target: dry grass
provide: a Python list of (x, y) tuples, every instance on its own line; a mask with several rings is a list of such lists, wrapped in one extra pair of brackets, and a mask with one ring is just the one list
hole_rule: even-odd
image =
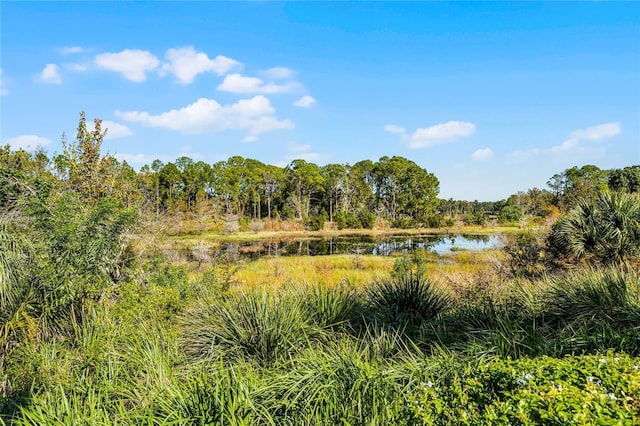
[[(233, 277), (233, 288), (280, 288), (289, 286), (322, 284), (331, 287), (345, 282), (354, 287), (361, 288), (381, 277), (386, 276), (392, 271), (396, 257), (364, 255), (333, 255), (329, 256), (293, 256), (265, 257), (254, 261), (237, 264), (238, 270)], [(496, 250), (479, 252), (464, 252), (443, 256), (428, 256), (425, 266), (427, 274), (436, 284), (456, 293), (460, 291), (464, 294), (469, 292), (463, 289), (484, 275), (483, 282), (493, 281), (496, 274), (491, 266), (495, 262)]]
[(277, 288), (294, 284), (318, 284), (333, 286), (345, 282), (357, 287), (370, 283), (375, 277), (389, 273), (393, 265), (393, 258), (378, 256), (335, 255), (331, 256), (293, 256), (264, 258), (245, 264), (235, 276), (238, 287), (268, 287)]

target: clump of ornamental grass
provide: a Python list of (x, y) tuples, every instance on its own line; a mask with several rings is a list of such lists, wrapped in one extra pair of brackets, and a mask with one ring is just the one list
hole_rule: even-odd
[(432, 281), (423, 275), (410, 273), (377, 280), (365, 290), (368, 310), (367, 314), (370, 319), (385, 326), (413, 328), (438, 317), (451, 306), (451, 299), (449, 295), (434, 285)]
[(555, 279), (551, 284), (548, 294), (548, 301), (546, 311), (547, 318), (561, 324), (569, 324), (588, 321), (631, 322), (640, 327), (640, 275), (636, 272), (623, 270), (619, 268), (609, 268), (601, 270), (591, 268), (587, 268), (570, 274), (565, 277)]
[(304, 288), (297, 291), (298, 296), (307, 310), (313, 322), (323, 329), (343, 329), (352, 325), (360, 319), (362, 310), (362, 304), (358, 293), (346, 282), (342, 282), (339, 286), (329, 286), (320, 284)]
[(614, 267), (600, 270), (591, 268), (572, 273), (567, 276), (553, 280), (546, 295), (548, 299), (544, 313), (546, 321), (553, 331), (555, 336), (556, 353), (567, 353), (611, 349), (628, 351), (632, 353), (639, 353), (640, 341), (640, 275), (636, 272)]
[(287, 372), (278, 376), (271, 385), (258, 392), (256, 399), (271, 413), (276, 413), (280, 424), (304, 425), (311, 424), (397, 424), (395, 417), (403, 410), (403, 387), (387, 366), (370, 359), (367, 353), (360, 351), (356, 345), (337, 344), (319, 350), (315, 349), (296, 359), (287, 365)]
[(264, 366), (289, 358), (301, 348), (307, 346), (310, 340), (318, 334), (318, 329), (311, 322), (307, 310), (299, 299), (290, 294), (256, 290), (251, 292), (240, 292), (223, 299), (215, 299), (201, 303), (186, 313), (182, 318), (183, 335), (181, 341), (186, 353), (192, 360), (233, 359), (241, 358), (253, 360)]

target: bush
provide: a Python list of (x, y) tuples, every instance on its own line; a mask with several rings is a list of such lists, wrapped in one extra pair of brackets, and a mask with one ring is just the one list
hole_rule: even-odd
[(630, 320), (635, 317), (637, 322), (636, 326), (640, 326), (640, 276), (633, 272), (626, 272), (616, 269), (608, 269), (600, 271), (589, 268), (585, 270), (571, 274), (566, 278), (558, 278), (553, 281), (548, 295), (549, 299), (546, 312), (546, 316), (565, 325), (573, 323), (583, 324), (588, 323), (592, 324), (597, 320), (610, 322)]
[(373, 229), (375, 223), (376, 217), (375, 213), (365, 209), (366, 210), (361, 210), (358, 215), (359, 223), (360, 223), (360, 227), (367, 229)]
[(615, 263), (621, 264), (629, 260), (640, 256), (640, 198), (639, 194), (613, 193), (606, 192), (599, 195), (597, 199), (578, 199), (575, 205), (566, 216), (562, 218), (555, 224), (549, 237), (549, 245), (558, 255), (570, 260), (583, 260), (608, 264)]
[(513, 205), (506, 205), (499, 211), (498, 219), (500, 223), (516, 223), (520, 221), (523, 217), (524, 213), (521, 207)]
[(326, 221), (328, 221), (328, 214), (323, 208), (318, 215), (312, 216), (305, 219), (305, 224), (308, 229), (315, 231), (322, 230)]
[(254, 360), (261, 365), (267, 365), (287, 359), (303, 347), (316, 332), (310, 321), (307, 311), (299, 300), (295, 297), (259, 291), (248, 293), (238, 293), (222, 300), (218, 299), (203, 303), (187, 312), (182, 319), (183, 336), (182, 341), (188, 356), (194, 360), (205, 360), (246, 358)]
[(432, 282), (423, 275), (410, 274), (401, 274), (392, 278), (381, 279), (373, 283), (366, 291), (370, 318), (383, 324), (400, 327), (407, 326), (418, 326), (422, 323), (436, 318), (450, 307), (451, 303), (450, 297), (435, 287)]
[(640, 366), (637, 361), (625, 354), (608, 353), (607, 355), (575, 356), (558, 359), (544, 357), (532, 359), (506, 360), (501, 359), (473, 366), (458, 365), (457, 368), (437, 369), (419, 385), (415, 387), (407, 405), (411, 424), (440, 425), (492, 425), (535, 424), (558, 425), (612, 424), (631, 425), (640, 422)]
[(503, 249), (506, 255), (507, 266), (512, 275), (516, 277), (526, 277), (531, 278), (540, 277), (550, 270), (552, 266), (552, 259), (545, 245), (544, 236), (536, 234), (532, 231), (506, 236), (507, 242)]
[(341, 328), (350, 324), (358, 320), (362, 310), (360, 299), (355, 291), (344, 285), (340, 285), (335, 287), (328, 287), (320, 285), (310, 287), (300, 290), (300, 298), (306, 307), (313, 322), (324, 329), (329, 328)]
[(468, 215), (464, 218), (464, 223), (468, 225), (475, 225), (484, 226), (487, 221), (487, 215), (483, 213), (476, 213)]

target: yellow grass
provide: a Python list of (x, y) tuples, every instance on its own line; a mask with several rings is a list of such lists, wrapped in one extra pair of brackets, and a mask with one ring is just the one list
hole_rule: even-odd
[[(332, 255), (328, 256), (291, 256), (265, 257), (254, 261), (237, 263), (238, 269), (233, 278), (235, 290), (258, 287), (277, 288), (292, 286), (319, 284), (329, 286), (333, 286), (343, 283), (359, 288), (368, 285), (376, 279), (388, 275), (392, 270), (396, 257), (365, 255)], [(472, 278), (491, 268), (492, 263), (497, 251), (489, 250), (480, 252), (463, 252), (442, 256), (432, 255), (428, 257), (426, 263), (427, 275), (437, 282), (453, 290), (457, 290)]]

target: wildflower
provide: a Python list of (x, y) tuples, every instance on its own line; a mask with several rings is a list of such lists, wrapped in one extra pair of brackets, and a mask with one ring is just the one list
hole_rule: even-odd
[(620, 358), (619, 360), (619, 357), (615, 357), (614, 360), (615, 362), (619, 362)]
[(588, 376), (587, 379), (587, 381), (593, 383), (597, 385), (601, 385), (602, 383), (603, 382), (599, 379), (596, 379), (596, 378), (592, 376)]
[(526, 383), (525, 380), (521, 379), (519, 379), (515, 382), (519, 385), (524, 385)]
[(614, 393), (609, 393), (608, 395), (611, 400), (617, 400), (617, 398)]
[(608, 361), (604, 358), (602, 358), (598, 360), (600, 361), (598, 362), (602, 363), (606, 363)]
[(530, 374), (524, 374), (523, 377), (525, 380), (529, 380), (532, 379), (532, 375)]
[(634, 364), (633, 369), (636, 370), (640, 369), (640, 366), (636, 365), (635, 366)]
[(422, 382), (421, 381), (420, 386), (424, 388), (424, 387), (428, 387), (430, 388), (434, 386), (433, 382), (429, 381), (428, 382), (424, 383), (426, 382)]
[(562, 386), (563, 385), (559, 384), (558, 383), (557, 388), (559, 391), (562, 391)]

